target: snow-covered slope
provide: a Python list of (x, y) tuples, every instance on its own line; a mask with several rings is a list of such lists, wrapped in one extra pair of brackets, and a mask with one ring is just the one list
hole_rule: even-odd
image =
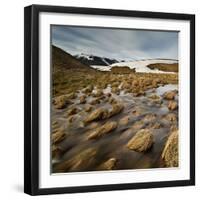
[(111, 66), (95, 65), (91, 65), (91, 67), (100, 71), (110, 71), (111, 67)]
[(136, 72), (149, 73), (175, 73), (173, 72), (167, 72), (156, 69), (154, 69), (154, 70), (147, 67), (150, 64), (161, 63), (165, 63), (170, 64), (179, 62), (177, 60), (165, 59), (151, 59), (147, 60), (143, 60), (128, 62), (120, 62), (109, 65), (111, 66), (106, 66), (92, 65), (90, 66), (101, 71), (110, 71), (112, 67), (121, 66), (119, 67), (126, 66), (127, 66), (131, 68), (131, 69), (135, 68), (136, 70)]
[[(136, 72), (151, 73), (174, 73), (172, 72), (166, 72), (156, 69), (153, 70), (147, 67), (147, 65), (157, 63), (166, 63), (168, 64), (175, 63), (179, 62), (176, 60), (160, 59), (151, 59), (147, 60), (142, 60), (130, 62), (125, 62), (112, 64), (111, 67), (116, 66), (127, 66), (131, 68), (131, 69), (135, 68), (136, 70)], [(108, 70), (110, 70), (109, 68)]]

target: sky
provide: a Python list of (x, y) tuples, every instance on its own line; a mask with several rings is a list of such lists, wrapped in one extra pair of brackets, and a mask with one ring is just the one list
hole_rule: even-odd
[(124, 60), (128, 61), (132, 60), (149, 59), (157, 58), (174, 59), (178, 59), (178, 32), (155, 31), (139, 30), (131, 29), (127, 30), (123, 29), (118, 29), (86, 27), (79, 27), (56, 25), (52, 25), (51, 30), (52, 44), (56, 46), (73, 55), (81, 54), (82, 53), (91, 55), (95, 55), (120, 60)]

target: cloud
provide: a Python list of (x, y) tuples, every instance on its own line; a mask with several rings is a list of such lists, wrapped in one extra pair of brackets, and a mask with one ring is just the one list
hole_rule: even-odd
[(139, 59), (156, 58), (163, 58), (178, 59), (178, 32), (154, 31), (128, 29), (117, 29), (103, 28), (81, 27), (66, 26), (56, 25), (52, 25), (52, 44), (56, 45), (69, 53), (73, 55), (83, 53), (91, 54), (101, 56), (118, 59), (129, 60)]

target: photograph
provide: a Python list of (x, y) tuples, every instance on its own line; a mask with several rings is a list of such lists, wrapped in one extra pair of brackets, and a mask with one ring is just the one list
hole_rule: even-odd
[(195, 185), (195, 15), (183, 13), (169, 13), (152, 11), (124, 10), (83, 7), (40, 5), (25, 6), (24, 37), (24, 117), (25, 121), (24, 132), (24, 192), (31, 195), (75, 193), (170, 187)]
[(51, 99), (50, 134), (51, 148), (50, 152), (51, 158), (51, 173), (62, 173), (125, 170), (134, 170), (162, 168), (179, 168), (179, 54), (178, 50), (179, 40), (179, 31), (175, 31), (143, 29), (135, 29), (82, 26), (58, 25), (51, 24), (50, 29), (51, 38), (50, 42), (51, 72)]

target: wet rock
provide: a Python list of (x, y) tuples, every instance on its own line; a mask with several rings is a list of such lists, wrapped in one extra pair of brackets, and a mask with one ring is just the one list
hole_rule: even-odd
[(147, 128), (154, 129), (159, 129), (163, 126), (158, 122), (154, 122), (156, 123), (150, 123), (147, 127)]
[(176, 101), (169, 101), (168, 108), (170, 110), (176, 110), (178, 107), (178, 105)]
[(62, 132), (63, 128), (62, 130), (59, 126), (53, 127), (52, 125), (52, 133), (55, 133), (61, 130)]
[(59, 109), (63, 109), (64, 108), (71, 103), (71, 102), (68, 95), (63, 95), (56, 97), (54, 100), (54, 102), (55, 108)]
[(112, 87), (111, 92), (118, 95), (120, 94), (120, 89), (117, 87)]
[(139, 116), (145, 111), (140, 108), (137, 108), (133, 110), (132, 113), (135, 117)]
[(178, 127), (176, 125), (172, 125), (170, 128), (170, 132), (173, 132), (178, 130)]
[(68, 117), (67, 120), (69, 124), (75, 121), (76, 117), (75, 115), (72, 115)]
[(85, 107), (85, 112), (89, 112), (92, 111), (93, 107), (94, 106), (88, 105)]
[(154, 79), (152, 81), (152, 87), (154, 88), (158, 87), (158, 84), (161, 83), (160, 79), (158, 78)]
[(165, 92), (163, 96), (164, 99), (169, 100), (174, 100), (176, 95), (176, 91), (168, 91), (170, 92)]
[(118, 88), (120, 83), (116, 81), (112, 83), (111, 86), (115, 88)]
[(110, 97), (108, 101), (110, 104), (114, 104), (118, 102), (117, 101), (115, 98), (111, 97)]
[(52, 129), (53, 131), (58, 129), (59, 127), (59, 125), (57, 121), (53, 121), (52, 124)]
[(104, 135), (112, 131), (117, 128), (117, 122), (111, 121), (112, 122), (107, 122), (102, 126), (98, 128), (97, 128), (91, 132), (89, 134), (87, 138), (88, 139), (96, 139), (103, 136)]
[(52, 126), (57, 126), (58, 124), (58, 122), (56, 120), (52, 122)]
[(61, 154), (62, 156), (63, 150), (61, 149), (62, 148), (56, 145), (52, 145), (52, 158), (56, 159), (57, 157), (57, 159), (60, 158)]
[(145, 115), (145, 118), (144, 116), (143, 121), (147, 122), (151, 122), (155, 120), (157, 115), (152, 113)]
[(104, 89), (107, 88), (107, 83), (102, 83), (104, 82), (100, 83), (100, 89)]
[(151, 148), (153, 144), (153, 136), (150, 130), (146, 129), (143, 129), (139, 131), (132, 137), (132, 139), (128, 142), (127, 146), (129, 149), (134, 150), (138, 152), (145, 152)]
[(123, 118), (119, 120), (119, 125), (127, 125), (129, 123), (130, 119), (130, 117), (128, 116), (127, 116), (123, 117)]
[(80, 104), (85, 104), (86, 102), (86, 95), (82, 95), (81, 97), (80, 95), (79, 101), (80, 99)]
[(106, 95), (104, 94), (99, 97), (96, 98), (100, 100), (106, 99)]
[(169, 121), (173, 122), (177, 121), (177, 115), (173, 113), (169, 113), (164, 117)]
[(77, 97), (76, 93), (72, 93), (74, 92), (71, 93), (66, 95), (67, 98), (70, 99), (75, 99)]
[(142, 121), (137, 121), (130, 127), (133, 128), (135, 130), (142, 129), (144, 126), (145, 125), (143, 121), (141, 120)]
[(76, 114), (81, 110), (75, 107), (73, 107), (71, 108), (67, 111), (67, 116), (70, 116)]
[(152, 95), (147, 98), (149, 98), (155, 100), (160, 99), (160, 97), (158, 95), (154, 94), (152, 94)]
[(88, 123), (92, 121), (97, 120), (103, 119), (106, 114), (107, 114), (107, 110), (103, 108), (99, 108), (93, 111), (93, 112), (88, 115), (84, 121), (86, 123)]
[(60, 142), (64, 140), (66, 136), (66, 135), (62, 129), (59, 130), (52, 134), (52, 143), (55, 144)]
[(98, 167), (98, 170), (113, 170), (116, 164), (117, 160), (116, 158), (111, 158), (109, 159), (103, 163)]
[(129, 89), (125, 89), (124, 91), (125, 95), (127, 93), (132, 93), (132, 89), (130, 87)]
[(127, 90), (125, 89), (130, 89), (131, 87), (131, 85), (129, 83), (125, 82), (123, 82), (121, 88)]
[(122, 111), (124, 108), (123, 104), (119, 103), (114, 104), (112, 105), (112, 109), (107, 113), (108, 114), (104, 116), (107, 116), (104, 118), (109, 118), (121, 112), (122, 112)]
[(111, 97), (113, 95), (111, 93), (107, 93), (105, 94), (107, 97)]
[(83, 88), (83, 93), (89, 94), (90, 93), (93, 91), (93, 87), (94, 86), (91, 85), (87, 86), (84, 90)]
[(133, 91), (133, 96), (135, 97), (144, 96), (145, 94), (146, 93), (142, 90), (137, 90), (139, 91)]
[(95, 122), (93, 122), (87, 126), (87, 128), (92, 129), (97, 129), (95, 128), (99, 127), (99, 123)]
[(95, 105), (100, 103), (101, 102), (99, 98), (96, 98), (94, 99), (89, 102), (91, 105)]
[(93, 148), (88, 148), (88, 149), (81, 151), (81, 152), (70, 159), (63, 162), (62, 162), (56, 166), (55, 165), (55, 170), (58, 172), (75, 171), (79, 171), (79, 170), (83, 171), (88, 169), (89, 167), (95, 163), (95, 157), (97, 153), (97, 149)]
[(104, 94), (102, 90), (101, 89), (97, 89), (92, 95), (94, 97), (99, 97), (103, 95)]
[(168, 139), (165, 145), (164, 149), (162, 153), (162, 159), (164, 160), (167, 167), (178, 167), (178, 131), (173, 131), (175, 132), (172, 132), (168, 138)]
[(152, 95), (148, 97), (153, 103), (161, 105), (162, 104), (162, 100), (161, 100), (160, 96), (156, 95), (157, 94), (152, 94)]
[(139, 81), (138, 80), (134, 80), (132, 83), (132, 86), (135, 87), (139, 86)]
[(152, 93), (155, 93), (156, 91), (156, 89), (154, 87), (152, 90)]

